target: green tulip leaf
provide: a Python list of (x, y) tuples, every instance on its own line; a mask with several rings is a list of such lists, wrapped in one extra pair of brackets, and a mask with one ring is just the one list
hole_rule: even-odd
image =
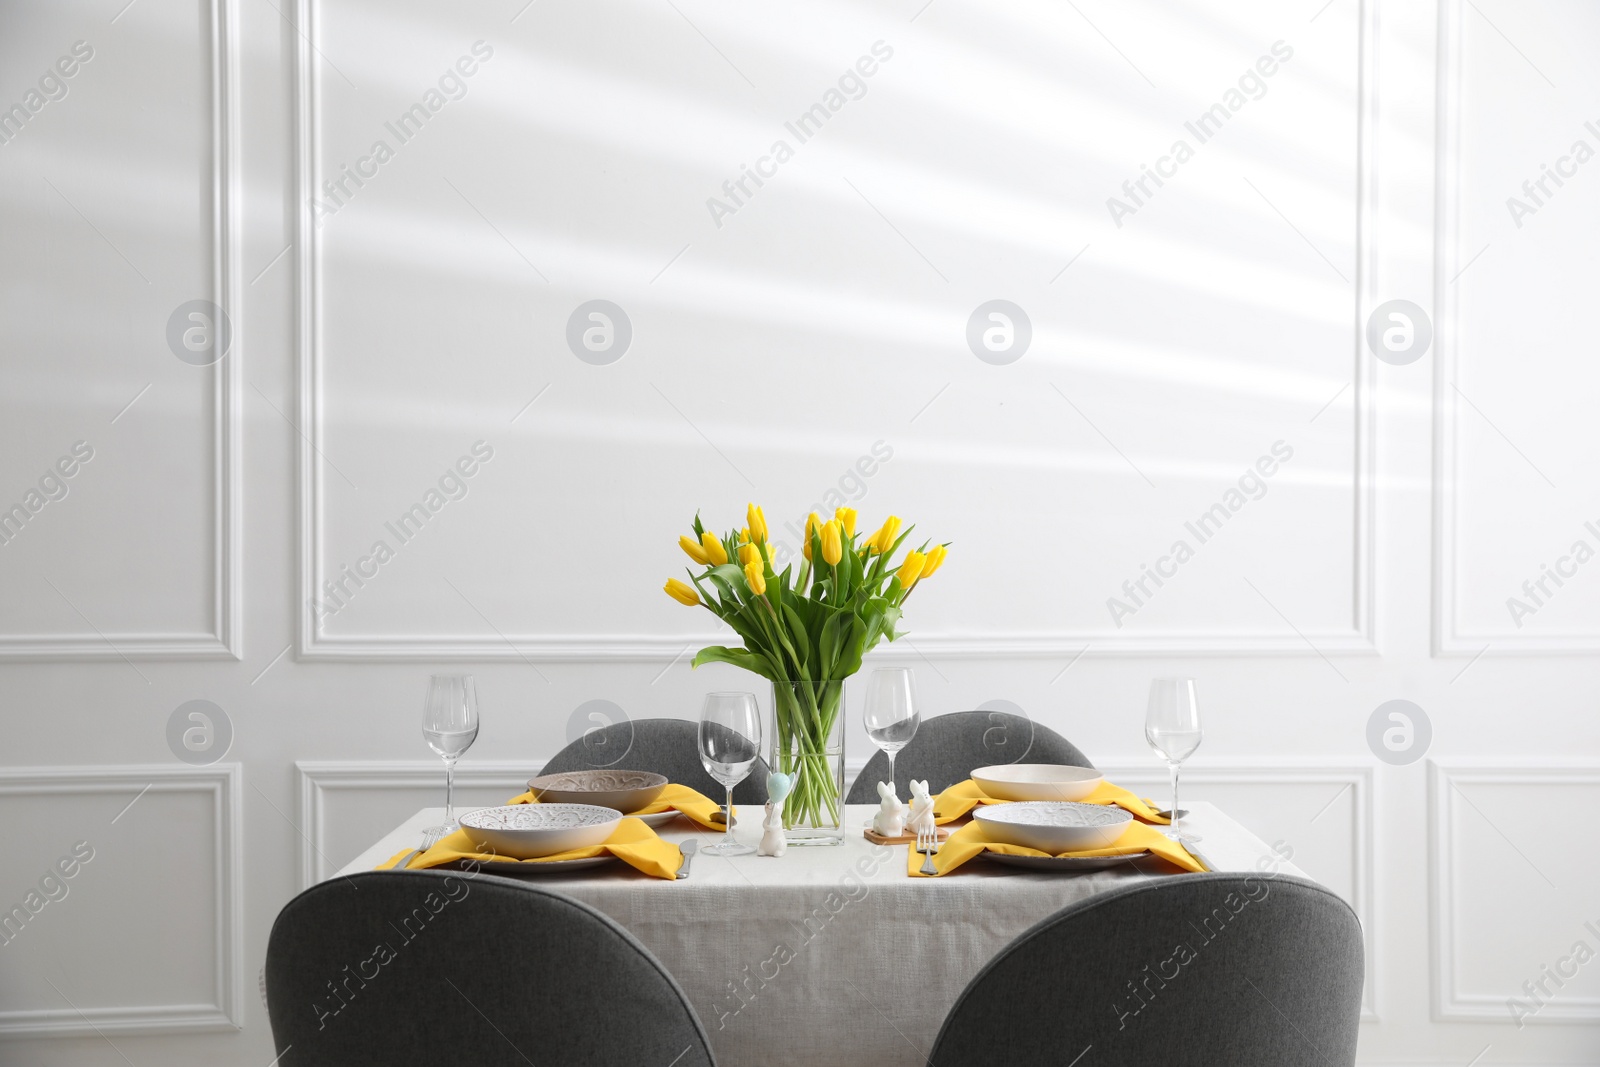
[(705, 663), (717, 662), (726, 663), (770, 679), (775, 678), (770, 663), (765, 658), (745, 649), (733, 649), (723, 646), (709, 646), (699, 651), (692, 662), (692, 666), (696, 668)]

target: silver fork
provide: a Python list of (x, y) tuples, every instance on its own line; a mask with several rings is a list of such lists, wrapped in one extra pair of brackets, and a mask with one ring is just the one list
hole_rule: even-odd
[(936, 830), (931, 832), (918, 829), (917, 834), (917, 851), (924, 854), (925, 858), (919, 873), (926, 875), (937, 875), (938, 872), (933, 862), (933, 856), (938, 852), (938, 835)]
[(440, 828), (429, 828), (424, 831), (421, 847), (414, 850), (395, 866), (394, 870), (404, 870), (416, 857), (432, 848), (442, 836)]

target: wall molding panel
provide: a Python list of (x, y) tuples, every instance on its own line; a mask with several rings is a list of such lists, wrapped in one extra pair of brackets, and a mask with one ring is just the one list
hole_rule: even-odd
[[(240, 1029), (242, 1022), (244, 892), (242, 876), (241, 765), (221, 763), (205, 767), (161, 765), (75, 766), (0, 769), (0, 797), (108, 795), (137, 798), (147, 793), (196, 793), (210, 798), (212, 810), (211, 842), (217, 858), (209, 880), (217, 918), (211, 931), (215, 978), (212, 1003), (160, 1003), (117, 1005), (77, 1005), (48, 1010), (0, 1010), (0, 1037), (75, 1037), (111, 1034), (172, 1034)], [(109, 950), (106, 967), (142, 966), (141, 961), (126, 959)], [(154, 871), (157, 878), (170, 879), (169, 871)]]
[[(1458, 947), (1470, 932), (1459, 930), (1458, 904), (1462, 897), (1463, 870), (1453, 844), (1455, 827), (1462, 808), (1454, 794), (1461, 785), (1509, 785), (1528, 789), (1564, 785), (1600, 785), (1600, 765), (1500, 765), (1459, 762), (1442, 763), (1429, 760), (1429, 814), (1428, 827), (1430, 874), (1436, 904), (1433, 919), (1431, 960), (1432, 1012), (1435, 1021), (1487, 1021), (1504, 1024), (1510, 1021), (1505, 998), (1526, 996), (1518, 989), (1496, 994), (1465, 992), (1459, 987), (1457, 976)], [(1527, 1024), (1600, 1022), (1600, 997), (1562, 994), (1522, 1021)], [(1468, 801), (1468, 810), (1483, 817)]]
[(1523, 633), (1514, 628), (1468, 634), (1458, 628), (1460, 558), (1456, 542), (1459, 521), (1458, 446), (1460, 398), (1453, 388), (1459, 366), (1461, 297), (1454, 282), (1465, 256), (1474, 256), (1474, 249), (1463, 249), (1460, 237), (1461, 211), (1460, 179), (1463, 66), (1462, 27), (1469, 10), (1464, 0), (1440, 0), (1439, 15), (1435, 194), (1437, 209), (1433, 249), (1434, 278), (1437, 318), (1433, 349), (1434, 369), (1432, 416), (1434, 433), (1433, 512), (1433, 645), (1436, 656), (1519, 655), (1582, 655), (1600, 652), (1600, 633)]
[(213, 463), (210, 489), (217, 506), (212, 519), (213, 570), (210, 609), (215, 624), (208, 633), (116, 632), (104, 634), (0, 634), (0, 660), (237, 660), (243, 657), (242, 416), (243, 375), (240, 365), (244, 346), (240, 329), (240, 209), (243, 197), (240, 166), (238, 24), (237, 0), (203, 0), (208, 19), (211, 161), (209, 178), (211, 241), (209, 249), (212, 300), (224, 310), (232, 326), (229, 352), (213, 366), (212, 406), (216, 416), (211, 431)]
[[(454, 635), (421, 630), (391, 634), (325, 635), (311, 605), (323, 583), (324, 413), (323, 370), (328, 354), (324, 343), (320, 235), (311, 207), (323, 180), (320, 153), (322, 63), (318, 61), (319, 13), (327, 0), (297, 0), (299, 35), (295, 57), (297, 263), (296, 340), (301, 439), (298, 443), (298, 656), (301, 660), (371, 662), (424, 658), (437, 661), (610, 662), (670, 662), (701, 645), (722, 643), (725, 637), (634, 633), (489, 633)], [(1263, 655), (1375, 655), (1377, 609), (1373, 552), (1376, 543), (1375, 370), (1364, 349), (1364, 321), (1377, 302), (1373, 282), (1377, 253), (1371, 231), (1377, 210), (1376, 115), (1376, 0), (1361, 0), (1359, 7), (1359, 67), (1356, 92), (1358, 154), (1355, 211), (1356, 278), (1351, 303), (1349, 344), (1354, 404), (1352, 615), (1350, 627), (1326, 631), (1274, 626), (1258, 631), (1218, 632), (1177, 629), (1131, 634), (1113, 630), (918, 633), (901, 648), (883, 648), (874, 655), (884, 661), (1000, 657), (1017, 659), (1165, 654), (1202, 656)]]

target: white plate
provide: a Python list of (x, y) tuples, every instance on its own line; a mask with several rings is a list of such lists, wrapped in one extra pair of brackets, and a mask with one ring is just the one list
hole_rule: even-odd
[(1030, 801), (978, 806), (972, 813), (973, 819), (980, 823), (987, 839), (1031, 848), (1058, 857), (1061, 853), (1106, 847), (1116, 843), (1134, 817), (1129, 812), (1117, 807), (1058, 801)]
[(1011, 764), (978, 768), (971, 772), (971, 779), (991, 798), (1008, 801), (1078, 801), (1089, 795), (1105, 780), (1100, 772), (1091, 768), (1044, 764)]
[(606, 840), (624, 817), (616, 810), (592, 805), (537, 803), (484, 808), (462, 814), (459, 820), (462, 829), (480, 850), (521, 859), (537, 858), (600, 844)]
[(1107, 869), (1127, 864), (1131, 861), (1148, 858), (1151, 854), (1147, 852), (1120, 856), (1092, 857), (1015, 856), (997, 853), (986, 853), (987, 857), (994, 862), (1026, 869), (1064, 873), (1086, 872)]

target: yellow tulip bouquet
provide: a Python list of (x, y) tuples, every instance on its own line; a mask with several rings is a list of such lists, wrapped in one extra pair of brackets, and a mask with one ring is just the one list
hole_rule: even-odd
[(747, 512), (747, 526), (720, 537), (704, 527), (697, 513), (692, 536), (680, 536), (680, 547), (703, 571), (689, 571), (691, 584), (669, 578), (664, 592), (686, 606), (704, 605), (742, 637), (744, 648), (709, 646), (697, 653), (692, 665), (721, 661), (753, 672), (773, 682), (776, 725), (774, 770), (790, 776), (793, 786), (784, 806), (784, 825), (840, 826), (840, 782), (829, 762), (828, 747), (840, 712), (844, 681), (859, 670), (864, 656), (883, 639), (896, 640), (903, 605), (918, 583), (935, 573), (945, 560), (947, 544), (926, 544), (907, 553), (898, 565), (890, 562), (912, 533), (893, 515), (869, 538), (856, 535), (856, 510), (842, 507), (826, 522), (813, 512), (808, 518), (799, 573), (790, 565), (777, 572), (762, 509), (751, 503)]

